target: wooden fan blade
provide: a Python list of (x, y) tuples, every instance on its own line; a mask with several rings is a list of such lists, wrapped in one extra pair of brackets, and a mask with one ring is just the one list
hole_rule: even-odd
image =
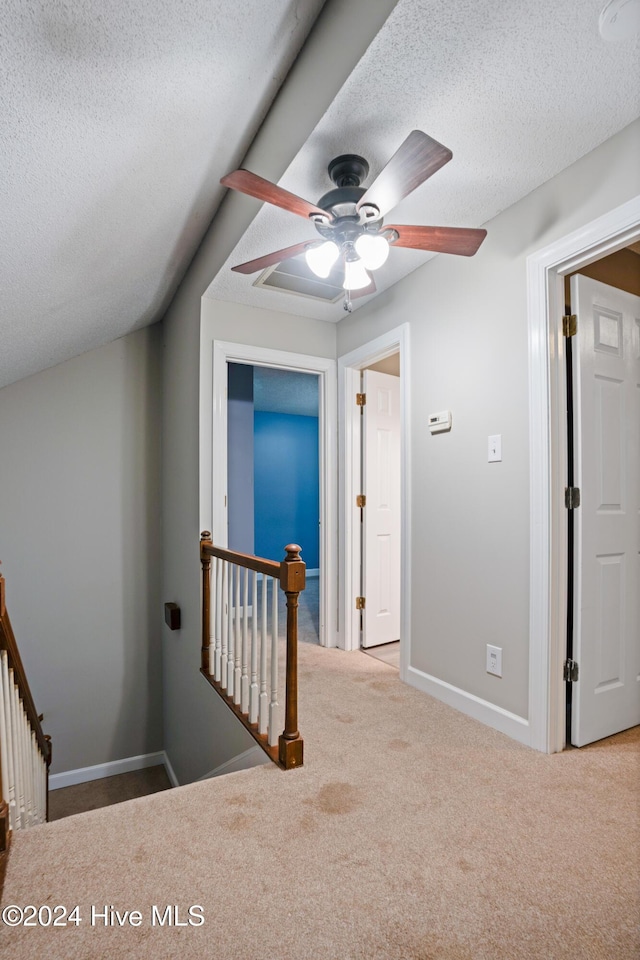
[(385, 224), (384, 229), (397, 231), (398, 239), (389, 241), (393, 246), (468, 256), (474, 255), (486, 236), (487, 231), (482, 229), (406, 225), (389, 225)]
[(319, 207), (281, 188), (275, 184), (249, 171), (241, 169), (228, 174), (220, 180), (221, 184), (243, 193), (272, 204), (300, 216), (307, 218), (319, 216), (326, 220), (332, 220), (331, 215)]
[(301, 253), (308, 247), (318, 242), (314, 240), (302, 242), (276, 251), (256, 259), (231, 267), (233, 271), (245, 274), (250, 274), (264, 269), (267, 267), (293, 257)]
[(452, 158), (452, 152), (440, 143), (419, 130), (413, 130), (391, 158), (373, 183), (367, 190), (357, 205), (358, 210), (367, 205), (374, 205), (383, 216), (404, 198)]

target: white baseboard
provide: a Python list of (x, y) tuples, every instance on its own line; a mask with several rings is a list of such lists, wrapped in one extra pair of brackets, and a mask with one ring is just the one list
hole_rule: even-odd
[(269, 758), (262, 748), (256, 744), (252, 747), (222, 764), (210, 772), (198, 778), (199, 781), (247, 769), (270, 762)]
[(163, 764), (167, 771), (168, 777), (174, 786), (179, 786), (178, 782), (165, 751), (151, 753), (122, 759), (50, 775), (49, 780), (49, 789), (54, 790), (78, 784)]
[(530, 729), (528, 720), (439, 679), (423, 672), (409, 665), (406, 679), (409, 684), (473, 718), (525, 745), (530, 746)]
[(306, 577), (309, 578), (319, 577), (320, 573), (320, 572), (319, 568), (313, 568), (311, 569), (307, 569), (306, 572)]
[(167, 754), (166, 755), (166, 751), (163, 751), (163, 761), (167, 775), (173, 787), (179, 787), (180, 785)]

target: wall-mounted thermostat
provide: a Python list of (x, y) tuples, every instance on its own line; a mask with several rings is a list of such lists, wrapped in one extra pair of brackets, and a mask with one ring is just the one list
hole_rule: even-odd
[(430, 431), (433, 434), (450, 430), (452, 425), (452, 418), (451, 411), (441, 411), (441, 412), (429, 415), (428, 422)]

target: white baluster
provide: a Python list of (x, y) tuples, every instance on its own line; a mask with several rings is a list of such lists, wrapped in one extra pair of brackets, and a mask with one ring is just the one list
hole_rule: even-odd
[(249, 701), (249, 719), (251, 723), (257, 723), (258, 717), (259, 691), (257, 680), (258, 656), (258, 635), (257, 631), (258, 621), (258, 607), (257, 572), (253, 572), (253, 582), (251, 630), (251, 677)]
[(235, 564), (230, 564), (228, 579), (228, 648), (227, 671), (227, 687), (226, 691), (228, 696), (233, 697), (234, 689), (235, 649), (236, 638), (235, 633), (233, 591)]
[(9, 792), (8, 749), (7, 736), (8, 728), (5, 706), (5, 701), (3, 675), (6, 668), (6, 651), (0, 651), (1, 660), (0, 667), (0, 758), (2, 758), (1, 771), (0, 791), (1, 795), (8, 804)]
[(32, 735), (32, 764), (34, 788), (34, 814), (36, 823), (42, 823), (40, 799), (40, 755), (35, 732)]
[(222, 572), (224, 561), (218, 560), (216, 567), (215, 587), (215, 595), (216, 613), (214, 630), (215, 630), (214, 678), (218, 683), (221, 678), (221, 645), (223, 606), (222, 577)]
[(22, 752), (20, 738), (20, 731), (17, 687), (15, 683), (13, 669), (9, 667), (9, 683), (11, 694), (11, 706), (12, 726), (14, 741), (14, 759), (16, 802), (16, 829), (24, 828), (26, 824), (24, 801), (24, 777), (22, 771)]
[(25, 803), (27, 823), (30, 827), (34, 822), (33, 797), (32, 765), (31, 758), (31, 727), (23, 702), (20, 700), (21, 715), (23, 731), (23, 764), (25, 775)]
[(41, 756), (40, 760), (41, 774), (41, 794), (40, 798), (41, 808), (41, 816), (42, 822), (46, 822), (47, 812), (47, 764), (45, 759)]
[(39, 787), (39, 783), (37, 763), (38, 759), (38, 749), (35, 734), (32, 729), (31, 735), (30, 752), (30, 764), (32, 787), (32, 809), (33, 823), (36, 824), (40, 823), (39, 812), (38, 791)]
[(45, 822), (46, 816), (46, 810), (43, 806), (43, 759), (36, 740), (36, 749), (34, 761), (35, 765), (36, 777), (37, 803), (37, 808), (38, 822)]
[(36, 780), (34, 766), (34, 745), (35, 735), (29, 724), (29, 736), (27, 742), (28, 765), (29, 781), (29, 799), (30, 823), (35, 825), (38, 821), (37, 814), (36, 791)]
[(28, 724), (21, 700), (18, 687), (16, 690), (16, 707), (18, 715), (18, 720), (20, 732), (21, 767), (23, 782), (22, 786), (24, 809), (24, 826), (28, 827), (30, 823), (29, 788), (28, 763), (28, 742), (27, 738)]
[(38, 788), (37, 759), (38, 754), (37, 745), (35, 734), (32, 729), (31, 735), (30, 750), (30, 771), (32, 787), (32, 816), (34, 825), (39, 823)]
[(258, 729), (260, 734), (266, 734), (268, 723), (267, 667), (267, 617), (268, 603), (267, 584), (268, 578), (264, 573), (262, 576), (262, 581), (261, 636), (260, 663), (260, 685)]
[(210, 581), (210, 610), (209, 633), (209, 645), (208, 668), (210, 677), (215, 675), (215, 634), (216, 612), (216, 570), (218, 562), (218, 558), (214, 556), (211, 558)]
[(242, 642), (241, 613), (241, 568), (238, 564), (236, 568), (235, 601), (235, 638), (234, 661), (234, 692), (233, 703), (239, 705), (241, 701), (241, 664)]
[(221, 637), (221, 674), (220, 681), (222, 689), (226, 690), (227, 676), (228, 651), (229, 610), (228, 609), (228, 561), (223, 561), (223, 569), (221, 589), (222, 598), (221, 609), (222, 626)]
[(36, 805), (37, 823), (43, 823), (46, 817), (43, 816), (41, 798), (42, 794), (42, 759), (37, 740), (35, 737), (34, 766), (34, 775), (36, 794), (35, 800)]
[(248, 658), (249, 657), (248, 644), (249, 588), (248, 590), (250, 570), (244, 569), (244, 576), (243, 608), (242, 625), (242, 653), (241, 676), (241, 712), (248, 715), (249, 709), (249, 691)]
[(3, 769), (6, 764), (9, 788), (5, 798), (9, 805), (9, 822), (12, 830), (18, 829), (18, 815), (16, 785), (16, 773), (15, 740), (13, 725), (12, 698), (12, 680), (9, 676), (8, 657), (6, 651), (2, 651), (2, 677), (7, 748), (6, 761), (5, 765), (5, 757), (3, 753)]
[(271, 701), (269, 707), (269, 717), (268, 742), (270, 746), (275, 746), (278, 742), (278, 679), (278, 581), (272, 577), (272, 625), (271, 648)]

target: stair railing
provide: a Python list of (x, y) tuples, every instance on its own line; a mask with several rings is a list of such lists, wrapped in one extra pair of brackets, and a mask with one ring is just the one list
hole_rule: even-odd
[(5, 578), (0, 574), (0, 855), (7, 852), (12, 832), (46, 822), (48, 814), (48, 782), (51, 753), (50, 738), (44, 735), (31, 693), (6, 607)]
[[(298, 728), (297, 628), (298, 597), (305, 586), (306, 565), (300, 557), (300, 547), (294, 544), (285, 547), (286, 557), (281, 563), (213, 546), (209, 531), (201, 533), (200, 550), (202, 569), (202, 627), (201, 672), (272, 760), (285, 769), (303, 766), (303, 743)], [(280, 724), (278, 673), (279, 650), (278, 633), (278, 587), (286, 594), (286, 660), (284, 730), (278, 735)]]

